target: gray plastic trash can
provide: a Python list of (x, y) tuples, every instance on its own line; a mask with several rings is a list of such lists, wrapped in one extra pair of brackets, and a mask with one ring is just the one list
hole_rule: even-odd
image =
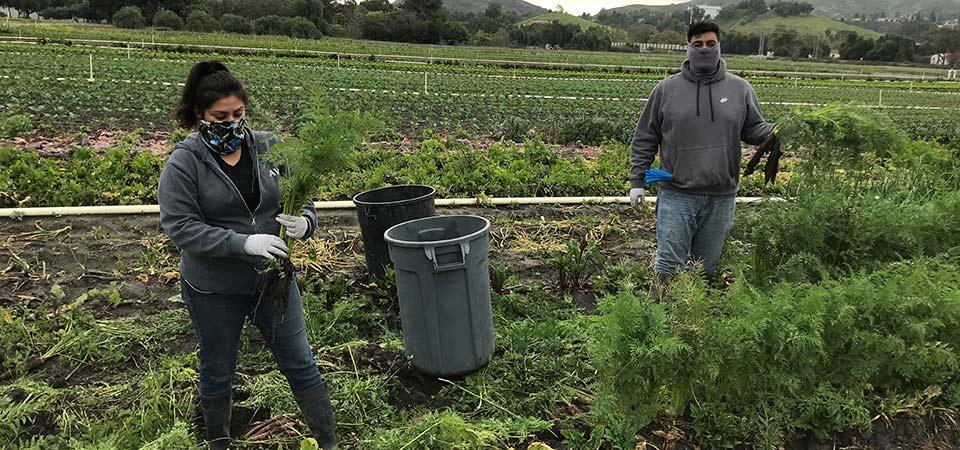
[(490, 221), (479, 216), (436, 216), (406, 222), (388, 229), (384, 235), (395, 270), (405, 351), (417, 369), (433, 376), (459, 376), (475, 371), (488, 363), (494, 349), (494, 337), (488, 263)]

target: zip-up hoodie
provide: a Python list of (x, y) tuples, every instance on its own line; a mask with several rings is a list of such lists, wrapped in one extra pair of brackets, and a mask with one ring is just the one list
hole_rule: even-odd
[(742, 78), (726, 72), (726, 63), (721, 59), (717, 71), (709, 75), (699, 75), (693, 72), (689, 61), (685, 61), (680, 72), (661, 81), (653, 90), (637, 125), (631, 148), (631, 187), (643, 187), (644, 174), (650, 167), (659, 151), (663, 169), (673, 174), (674, 180), (661, 183), (663, 188), (698, 195), (726, 195), (735, 193), (738, 188), (742, 141), (757, 146), (774, 130), (774, 124), (764, 121), (754, 89)]
[[(181, 251), (180, 269), (182, 279), (199, 292), (246, 295), (255, 293), (258, 280), (258, 271), (264, 267), (263, 258), (246, 255), (243, 250), (245, 239), (252, 234), (279, 234), (280, 225), (274, 218), (282, 211), (279, 184), (279, 170), (268, 163), (259, 161), (259, 156), (280, 140), (272, 133), (256, 132), (247, 129), (244, 151), (250, 150), (256, 179), (260, 189), (260, 201), (252, 211), (245, 203), (237, 187), (220, 168), (213, 154), (196, 133), (192, 133), (178, 144), (166, 163), (160, 177), (158, 191), (161, 227)], [(311, 203), (304, 206), (302, 213), (309, 225), (306, 237), (312, 235), (317, 223), (316, 211)]]

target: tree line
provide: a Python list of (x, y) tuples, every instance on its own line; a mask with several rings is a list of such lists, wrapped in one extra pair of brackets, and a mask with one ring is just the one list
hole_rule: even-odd
[[(0, 0), (0, 7), (14, 8), (23, 15), (36, 15), (42, 18), (108, 23), (125, 28), (155, 27), (160, 29), (286, 36), (301, 38), (329, 36), (416, 43), (513, 47), (549, 46), (574, 49), (603, 51), (614, 50), (631, 51), (631, 46), (613, 46), (615, 42), (636, 43), (683, 44), (686, 40), (686, 29), (689, 23), (707, 18), (702, 8), (638, 9), (627, 12), (602, 9), (598, 14), (582, 16), (603, 25), (582, 29), (579, 25), (554, 22), (517, 25), (522, 18), (494, 2), (481, 13), (451, 13), (443, 6), (443, 0), (404, 0), (394, 3), (384, 0), (189, 0)], [(828, 33), (820, 37), (785, 29), (772, 30), (764, 36), (764, 50), (772, 50), (779, 56), (804, 58), (813, 56), (828, 57), (833, 49), (844, 59), (898, 62), (922, 62), (933, 53), (957, 54), (960, 49), (960, 28), (939, 28), (925, 16), (918, 17), (904, 26), (905, 33), (891, 32), (878, 39), (869, 39), (853, 33)], [(725, 27), (773, 16), (804, 16), (813, 13), (813, 6), (805, 2), (788, 1), (745, 0), (726, 7), (713, 19)], [(760, 50), (760, 35), (725, 32), (722, 39), (725, 53), (754, 54)]]
[(207, 32), (223, 31), (233, 33), (267, 35), (282, 35), (299, 38), (313, 38), (329, 36), (431, 44), (466, 44), (500, 46), (552, 46), (589, 50), (609, 50), (613, 39), (611, 31), (598, 26), (583, 30), (576, 26), (555, 22), (525, 26), (517, 25), (521, 18), (517, 14), (505, 11), (500, 4), (492, 4), (481, 13), (451, 14), (443, 6), (442, 0), (406, 0), (393, 4), (386, 0), (341, 1), (329, 0), (166, 0), (131, 1), (125, 0), (0, 0), (0, 7), (14, 8), (23, 16), (38, 16), (45, 19), (75, 20), (98, 23), (109, 23), (122, 28), (144, 28), (150, 26), (162, 29)]

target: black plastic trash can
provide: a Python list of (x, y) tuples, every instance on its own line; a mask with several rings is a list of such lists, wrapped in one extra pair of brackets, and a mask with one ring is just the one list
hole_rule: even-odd
[(368, 273), (374, 277), (384, 277), (385, 268), (390, 262), (388, 248), (383, 236), (386, 230), (398, 224), (412, 220), (434, 216), (436, 189), (422, 185), (400, 185), (376, 189), (357, 194), (353, 199), (357, 211), (364, 248), (364, 254)]

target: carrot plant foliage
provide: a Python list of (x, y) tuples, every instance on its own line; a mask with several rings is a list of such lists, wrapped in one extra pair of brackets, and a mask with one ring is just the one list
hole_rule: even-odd
[(626, 290), (601, 302), (602, 317), (594, 324), (589, 351), (597, 373), (594, 421), (617, 448), (634, 448), (634, 435), (659, 414), (688, 414), (704, 448), (724, 448), (747, 442), (759, 448), (776, 448), (789, 433), (811, 430), (821, 437), (852, 428), (869, 428), (875, 414), (888, 412), (881, 405), (914, 405), (921, 400), (950, 405), (960, 401), (960, 278), (956, 262), (923, 259), (893, 264), (877, 272), (819, 284), (780, 283), (761, 291), (741, 282), (725, 292), (712, 291), (688, 276), (672, 288), (673, 304), (654, 304)]
[(293, 136), (276, 145), (265, 157), (276, 166), (282, 168), (280, 186), (284, 214), (298, 216), (302, 206), (311, 200), (318, 187), (324, 182), (324, 178), (332, 173), (343, 171), (352, 164), (355, 152), (367, 135), (378, 127), (378, 122), (369, 115), (354, 111), (331, 111), (326, 95), (318, 89), (314, 94), (311, 105), (299, 119)]
[(728, 448), (743, 444), (766, 449), (778, 448), (791, 434), (811, 431), (821, 437), (855, 428), (869, 429), (875, 417), (931, 407), (956, 407), (960, 402), (960, 239), (960, 155), (936, 143), (910, 141), (882, 116), (836, 104), (810, 112), (798, 111), (782, 124), (781, 136), (790, 153), (800, 159), (785, 200), (765, 202), (755, 208), (740, 210), (724, 260), (727, 272), (736, 282), (725, 290), (711, 290), (692, 275), (684, 275), (672, 286), (669, 305), (653, 304), (628, 286), (600, 303), (601, 316), (591, 330), (589, 354), (597, 373), (594, 418), (598, 432), (617, 447), (633, 448), (636, 434), (659, 415), (687, 415), (704, 448)]

